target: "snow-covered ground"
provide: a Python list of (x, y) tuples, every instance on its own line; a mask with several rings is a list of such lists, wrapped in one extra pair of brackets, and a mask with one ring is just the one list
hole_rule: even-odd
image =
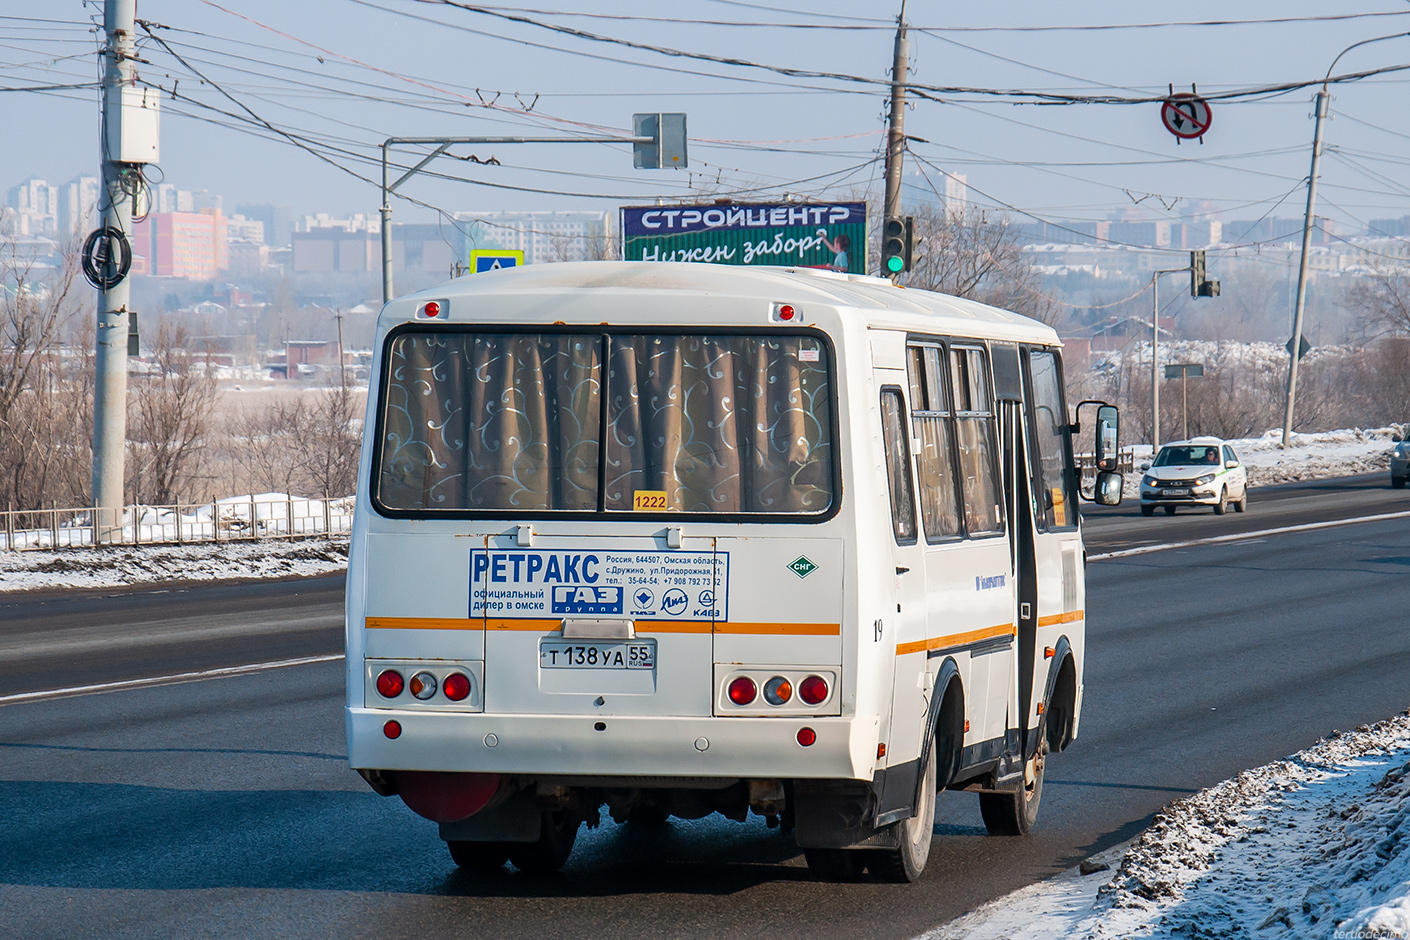
[(1053, 879), (1029, 886), (923, 935), (924, 940), (1084, 940), (1258, 938), (1301, 940), (1410, 936), (1410, 712), (1376, 724), (1333, 736), (1288, 758), (1249, 771), (1166, 807), (1143, 835)]

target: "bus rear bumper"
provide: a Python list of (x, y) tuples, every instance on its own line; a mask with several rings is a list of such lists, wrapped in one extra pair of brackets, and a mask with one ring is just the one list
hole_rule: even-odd
[[(491, 715), (383, 709), (346, 708), (349, 761), (353, 769), (476, 772), (554, 776), (622, 776), (871, 780), (876, 766), (878, 731), (876, 722), (845, 717), (785, 718)], [(799, 731), (810, 728), (817, 738), (809, 747), (798, 743)], [(389, 739), (383, 728), (389, 720), (400, 723), (400, 736)]]

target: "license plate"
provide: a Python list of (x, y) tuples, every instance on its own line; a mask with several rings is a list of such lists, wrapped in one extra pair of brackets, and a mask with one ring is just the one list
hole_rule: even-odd
[(1161, 495), (1166, 496), (1189, 496), (1191, 491), (1187, 488), (1163, 488), (1161, 491)]
[(581, 642), (545, 639), (540, 642), (540, 667), (546, 669), (650, 670), (656, 666), (656, 644), (653, 640), (591, 642)]

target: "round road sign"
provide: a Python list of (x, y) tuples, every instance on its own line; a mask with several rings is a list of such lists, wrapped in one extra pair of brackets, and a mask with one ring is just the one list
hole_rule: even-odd
[(1161, 118), (1165, 128), (1178, 138), (1185, 139), (1194, 139), (1202, 137), (1211, 124), (1211, 112), (1209, 103), (1205, 99), (1193, 94), (1177, 94), (1169, 97), (1162, 103)]

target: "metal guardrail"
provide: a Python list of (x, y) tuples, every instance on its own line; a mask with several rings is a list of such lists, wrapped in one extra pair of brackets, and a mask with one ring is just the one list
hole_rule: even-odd
[(352, 529), (353, 497), (323, 499), (288, 496), (281, 494), (225, 499), (205, 504), (137, 505), (122, 507), (122, 523), (101, 521), (101, 513), (92, 508), (52, 508), (45, 510), (0, 510), (0, 552), (77, 547), (203, 543), (346, 534)]

